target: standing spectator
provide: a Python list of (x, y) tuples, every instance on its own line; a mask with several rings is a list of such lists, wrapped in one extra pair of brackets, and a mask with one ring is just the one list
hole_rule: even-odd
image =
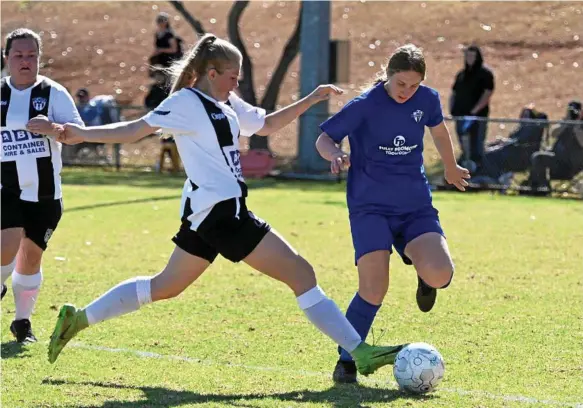
[[(168, 78), (164, 72), (165, 71), (157, 70), (153, 73), (154, 80), (146, 97), (144, 102), (145, 106), (148, 110), (153, 110), (165, 99), (169, 96), (170, 91), (169, 87)], [(172, 172), (177, 174), (180, 170), (180, 159), (174, 138), (170, 136), (161, 139), (161, 145), (159, 157), (156, 167), (157, 172), (163, 172), (164, 166), (165, 156), (168, 155), (172, 164)]]
[[(494, 76), (492, 70), (485, 66), (480, 48), (474, 44), (464, 50), (465, 67), (457, 73), (450, 99), (450, 109), (452, 116), (474, 116), (486, 118), (489, 116), (489, 103), (495, 87)], [(462, 158), (472, 160), (476, 165), (480, 165), (484, 152), (484, 146), (487, 133), (487, 121), (479, 121), (461, 120), (456, 122), (456, 130), (463, 153)], [(464, 135), (469, 135), (469, 147), (462, 142)]]
[(150, 59), (150, 64), (153, 66), (159, 65), (163, 67), (169, 67), (173, 61), (182, 58), (183, 54), (181, 45), (182, 39), (175, 34), (170, 25), (168, 13), (161, 12), (155, 20), (157, 27), (155, 35), (155, 49)]

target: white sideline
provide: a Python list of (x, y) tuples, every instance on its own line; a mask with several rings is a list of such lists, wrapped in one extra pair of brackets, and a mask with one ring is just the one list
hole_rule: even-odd
[[(235, 367), (259, 371), (267, 371), (286, 372), (292, 374), (300, 374), (315, 377), (324, 377), (331, 378), (331, 373), (301, 370), (293, 370), (281, 367), (267, 367), (242, 364), (230, 364), (220, 363), (210, 360), (194, 358), (186, 356), (168, 355), (136, 350), (121, 348), (113, 348), (98, 346), (88, 345), (81, 343), (70, 343), (68, 347), (113, 353), (124, 353), (143, 358), (170, 360), (175, 360), (201, 364), (211, 366)], [(530, 397), (518, 395), (498, 395), (490, 392), (479, 390), (466, 390), (455, 388), (445, 388), (439, 387), (438, 392), (443, 392), (505, 401), (548, 406), (579, 408), (583, 408), (583, 402), (565, 402), (549, 400), (542, 400)], [(366, 378), (362, 378), (361, 382), (372, 384), (385, 384), (385, 382)], [(390, 381), (390, 384), (396, 387), (397, 385), (394, 381)]]

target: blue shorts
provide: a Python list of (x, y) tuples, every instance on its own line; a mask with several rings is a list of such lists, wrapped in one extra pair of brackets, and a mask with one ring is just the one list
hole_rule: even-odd
[(431, 232), (435, 232), (445, 236), (440, 224), (437, 210), (433, 206), (428, 206), (414, 212), (397, 216), (389, 216), (376, 213), (356, 213), (350, 215), (350, 223), (355, 255), (355, 264), (364, 254), (379, 250), (387, 250), (391, 252), (393, 246), (407, 265), (412, 265), (411, 261), (404, 253), (407, 244), (420, 235)]

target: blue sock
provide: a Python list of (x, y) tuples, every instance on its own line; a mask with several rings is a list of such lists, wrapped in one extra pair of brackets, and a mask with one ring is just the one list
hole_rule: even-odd
[[(357, 292), (351, 302), (346, 313), (346, 316), (348, 320), (353, 326), (361, 337), (363, 341), (365, 340), (373, 323), (375, 317), (381, 305), (373, 305), (364, 300)], [(352, 358), (347, 351), (339, 347), (338, 349), (340, 354), (340, 360), (345, 361), (352, 361)]]

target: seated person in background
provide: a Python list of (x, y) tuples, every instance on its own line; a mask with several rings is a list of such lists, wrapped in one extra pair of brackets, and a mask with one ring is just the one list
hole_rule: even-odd
[(119, 122), (116, 102), (114, 97), (110, 95), (99, 95), (91, 98), (89, 92), (86, 88), (81, 88), (76, 92), (77, 102), (77, 107), (82, 119), (86, 126), (97, 126), (112, 123)]
[(472, 183), (479, 184), (508, 184), (514, 172), (522, 172), (530, 169), (531, 155), (540, 150), (542, 140), (546, 130), (548, 129), (548, 117), (545, 113), (535, 110), (534, 106), (530, 105), (522, 109), (520, 115), (520, 119), (541, 119), (546, 121), (542, 123), (536, 123), (522, 122), (517, 129), (510, 133), (509, 138), (500, 138), (488, 144), (486, 148), (482, 163), (472, 178)]
[[(92, 98), (87, 88), (80, 88), (75, 95), (77, 99), (77, 108), (85, 126), (96, 126), (119, 122), (119, 115), (116, 102), (114, 97), (110, 95), (98, 95)], [(102, 148), (103, 144), (80, 143), (80, 144), (72, 146), (75, 150), (75, 155), (82, 151), (94, 151), (97, 155), (100, 148)]]
[[(529, 178), (524, 184), (531, 188), (532, 193), (537, 194), (546, 194), (550, 193), (550, 180), (570, 180), (583, 170), (583, 124), (574, 125), (572, 124), (563, 124), (553, 132), (552, 137), (557, 140), (550, 151), (540, 151), (533, 154), (531, 158), (531, 166)], [(583, 120), (582, 105), (580, 101), (572, 101), (568, 104), (566, 120)]]
[[(154, 110), (169, 94), (169, 86), (168, 79), (164, 71), (158, 70), (154, 70), (153, 73), (154, 82), (150, 85), (150, 89), (145, 98), (144, 104), (148, 110)], [(158, 162), (155, 169), (159, 172), (163, 172), (164, 166), (165, 156), (168, 155), (172, 164), (172, 173), (176, 173), (180, 171), (180, 159), (176, 145), (173, 136), (161, 138), (161, 147)]]

